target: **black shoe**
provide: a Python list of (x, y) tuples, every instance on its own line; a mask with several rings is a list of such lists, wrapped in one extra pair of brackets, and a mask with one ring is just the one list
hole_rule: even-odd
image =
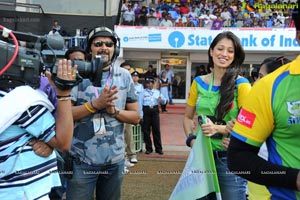
[(164, 154), (162, 150), (157, 150), (156, 153), (160, 154), (158, 155), (163, 155)]
[(154, 151), (151, 150), (146, 150), (145, 154), (150, 154)]

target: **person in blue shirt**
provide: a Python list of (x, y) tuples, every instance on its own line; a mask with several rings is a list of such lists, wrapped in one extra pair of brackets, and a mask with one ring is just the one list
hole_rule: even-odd
[(166, 73), (166, 77), (168, 80), (170, 85), (168, 93), (169, 97), (169, 104), (172, 105), (173, 105), (173, 97), (172, 92), (173, 94), (172, 88), (172, 84), (175, 78), (175, 76), (174, 72), (170, 69), (170, 65), (169, 64), (165, 64), (164, 66), (164, 70), (161, 71), (160, 75), (161, 77), (162, 72), (165, 71)]
[(153, 88), (154, 81), (154, 77), (146, 77), (145, 80), (145, 88), (140, 94), (138, 100), (139, 98), (140, 117), (142, 125), (142, 129), (144, 136), (144, 140), (146, 147), (146, 154), (151, 154), (153, 151), (152, 143), (150, 135), (152, 129), (152, 131), (155, 149), (155, 152), (161, 155), (163, 155), (163, 153), (161, 141), (160, 124), (159, 111), (159, 104), (165, 104), (166, 102), (166, 98), (161, 94), (159, 90)]
[[(42, 146), (47, 144), (53, 148), (63, 151), (68, 151), (70, 147), (73, 131), (73, 119), (71, 109), (71, 99), (70, 94), (71, 88), (62, 90), (52, 83), (55, 89), (56, 107), (57, 114), (55, 119), (51, 112), (55, 108), (49, 100), (44, 92), (28, 85), (24, 85), (16, 84), (16, 87), (12, 88), (8, 85), (2, 84), (0, 88), (0, 106), (1, 110), (0, 127), (0, 157), (3, 158), (0, 162), (0, 169), (4, 169), (0, 175), (0, 199), (49, 199), (48, 195), (52, 187), (60, 186), (60, 180), (57, 171), (56, 153), (50, 151), (49, 155), (43, 154)], [(70, 61), (64, 60), (58, 62), (58, 69), (57, 78), (64, 80), (71, 81), (75, 80), (77, 68), (72, 68)], [(38, 142), (32, 142), (32, 140), (40, 141), (38, 146), (32, 148), (30, 145)], [(51, 72), (46, 72), (47, 78), (51, 81)], [(35, 154), (41, 150), (37, 155)]]

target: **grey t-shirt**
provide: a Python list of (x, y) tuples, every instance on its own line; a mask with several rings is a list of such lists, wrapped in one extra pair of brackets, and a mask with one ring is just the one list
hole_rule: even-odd
[[(75, 157), (79, 157), (81, 161), (91, 165), (105, 165), (117, 163), (124, 159), (124, 134), (123, 130), (124, 124), (116, 119), (107, 114), (105, 109), (104, 109), (75, 122), (73, 139), (70, 153)], [(126, 103), (136, 102), (138, 97), (136, 94), (134, 85), (130, 73), (126, 70), (120, 67), (114, 66), (112, 79), (109, 71), (104, 71), (102, 75), (101, 87), (94, 87), (92, 83), (89, 79), (85, 79), (77, 86), (73, 88), (71, 94), (74, 105), (83, 105), (85, 102), (93, 100), (99, 96), (104, 88), (105, 84), (114, 85), (118, 87), (117, 99), (114, 102), (117, 108), (121, 110), (125, 108)], [(105, 128), (105, 133), (99, 133), (100, 130), (103, 131), (103, 124)]]

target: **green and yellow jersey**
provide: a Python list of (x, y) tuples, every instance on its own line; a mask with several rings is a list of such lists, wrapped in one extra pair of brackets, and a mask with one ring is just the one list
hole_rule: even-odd
[[(212, 86), (204, 81), (202, 76), (197, 76), (192, 83), (187, 103), (190, 106), (195, 106), (198, 116), (203, 115), (210, 116), (214, 116), (216, 108), (219, 102), (220, 97), (219, 86)], [(223, 120), (227, 123), (229, 121), (236, 118), (238, 114), (240, 108), (247, 95), (248, 95), (251, 89), (251, 85), (247, 79), (243, 77), (239, 77), (236, 81), (236, 88), (233, 101), (232, 106), (229, 112), (225, 116)], [(221, 144), (221, 139), (217, 139), (211, 138), (213, 150), (220, 150), (225, 148)]]
[[(266, 141), (269, 155), (268, 161), (277, 165), (300, 169), (300, 111), (300, 55), (295, 60), (281, 67), (272, 73), (263, 78), (254, 85), (248, 97), (245, 101), (240, 111), (232, 133), (232, 136), (248, 144), (259, 147)], [(299, 192), (277, 187), (268, 187), (269, 192), (272, 194), (272, 199), (300, 199)]]

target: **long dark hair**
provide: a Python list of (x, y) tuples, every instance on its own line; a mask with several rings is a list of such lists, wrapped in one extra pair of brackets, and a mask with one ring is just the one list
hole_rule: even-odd
[(210, 54), (210, 50), (213, 50), (216, 45), (223, 39), (226, 38), (232, 41), (233, 42), (234, 50), (234, 57), (233, 61), (227, 69), (221, 80), (220, 91), (220, 100), (216, 108), (215, 113), (217, 120), (222, 120), (227, 113), (230, 109), (234, 98), (235, 82), (241, 69), (241, 66), (245, 58), (245, 53), (243, 48), (238, 37), (236, 35), (229, 31), (225, 31), (225, 32), (220, 33), (216, 36), (212, 42), (208, 51), (208, 55), (209, 61), (208, 66), (212, 67), (213, 69), (214, 65), (213, 60), (211, 55)]
[(278, 68), (292, 61), (288, 59), (283, 56), (279, 56), (281, 57), (270, 57), (265, 59), (260, 66), (260, 68), (263, 64), (264, 65), (266, 66), (266, 70), (267, 74), (268, 74), (274, 71)]

